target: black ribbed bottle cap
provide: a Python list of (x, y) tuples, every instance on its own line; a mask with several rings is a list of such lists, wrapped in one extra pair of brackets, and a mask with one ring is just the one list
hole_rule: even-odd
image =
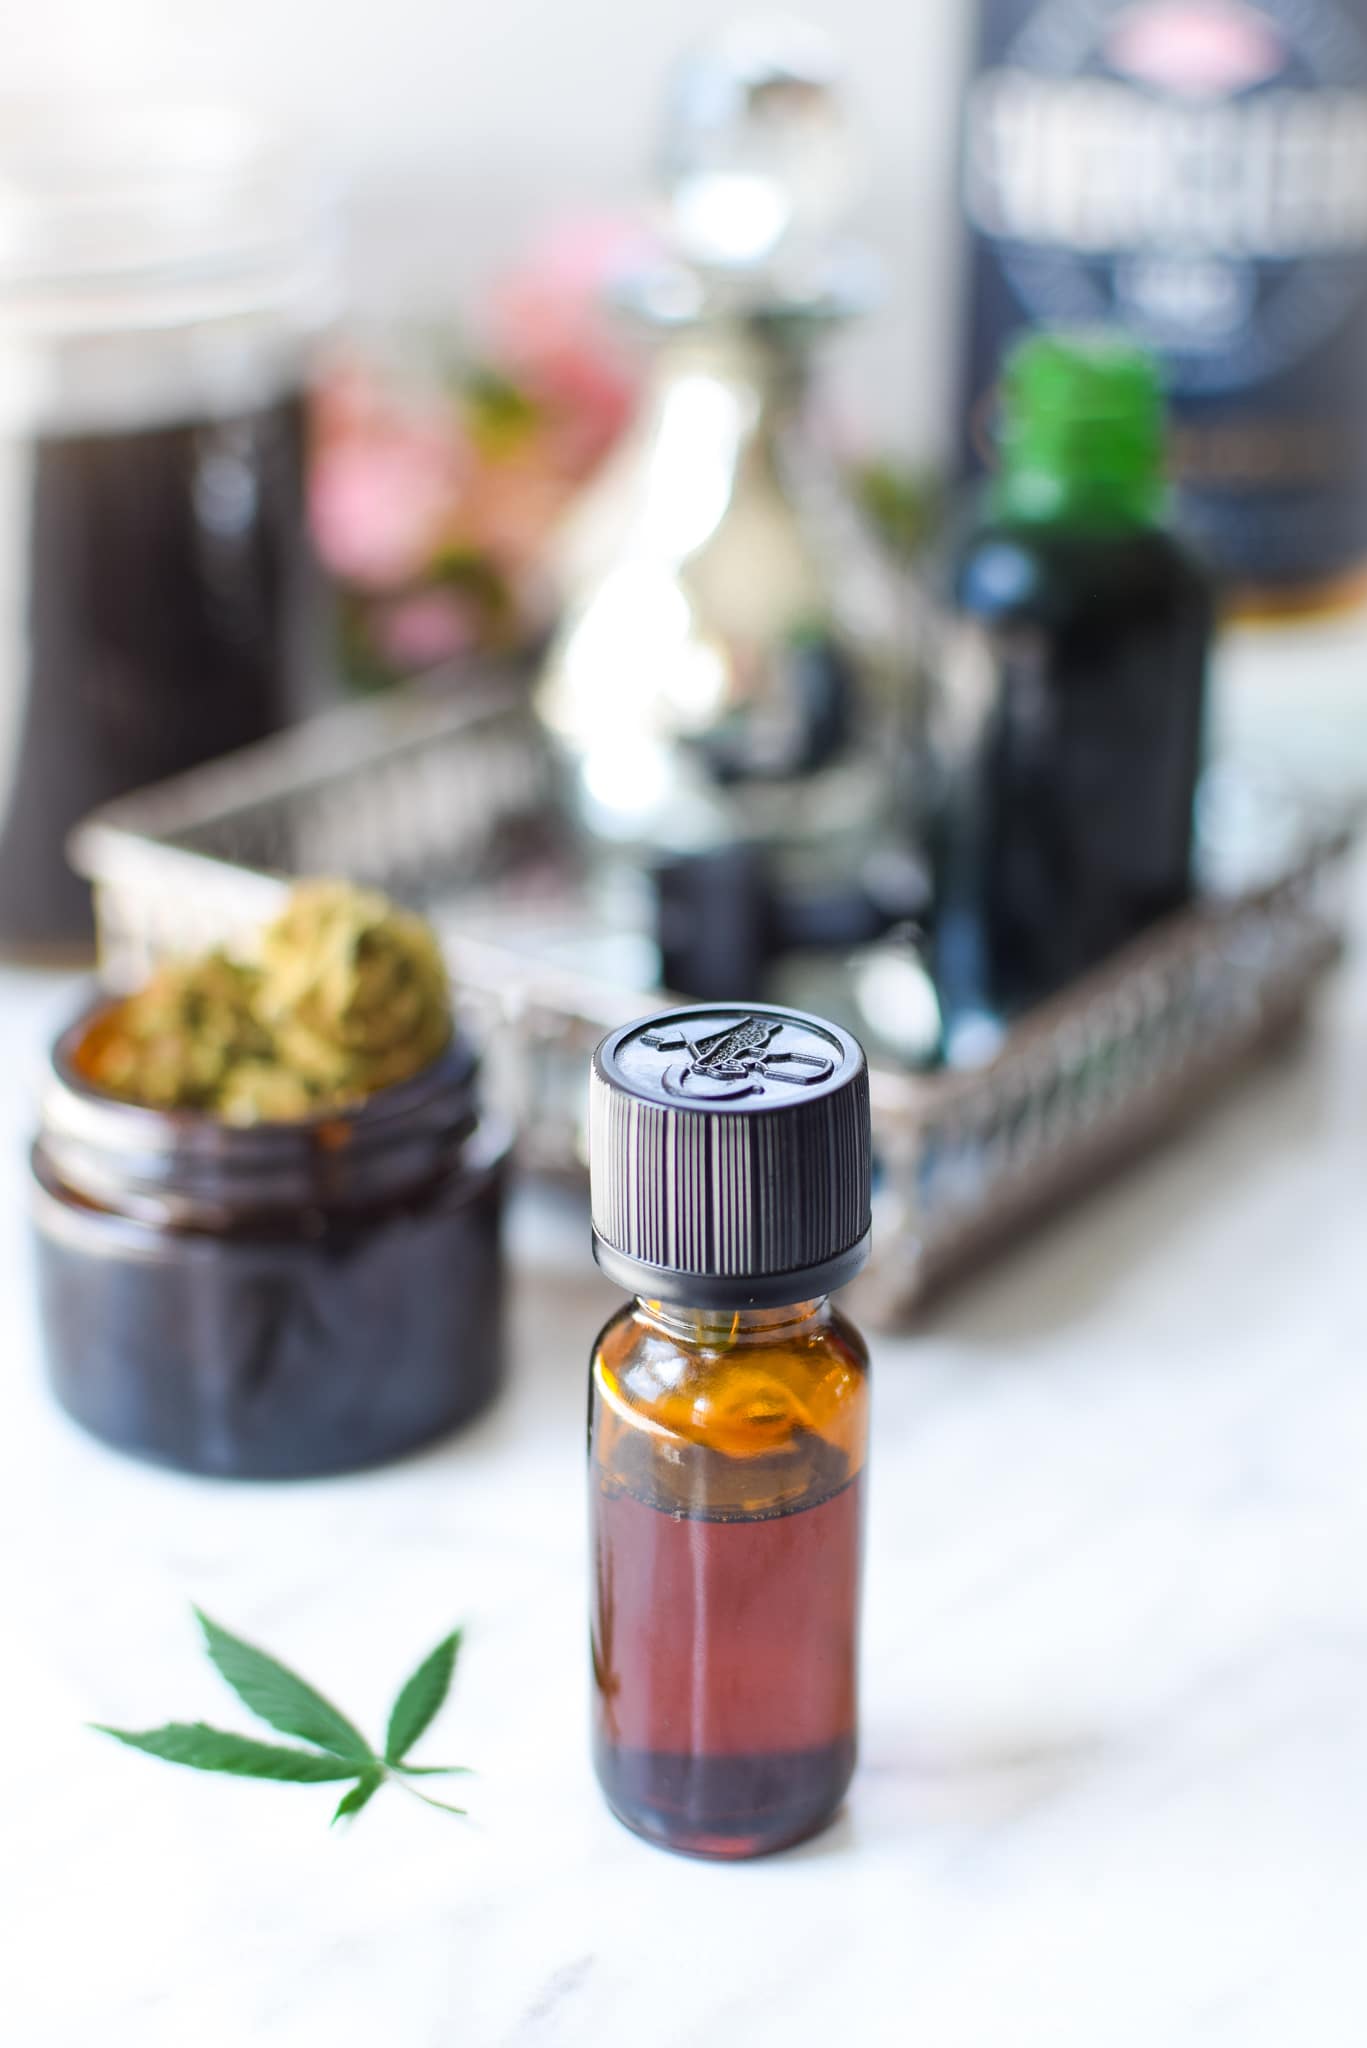
[(594, 1254), (607, 1275), (634, 1294), (700, 1307), (782, 1306), (827, 1292), (853, 1278), (868, 1256), (871, 1191), (869, 1089), (864, 1050), (848, 1032), (815, 1016), (772, 1006), (714, 1003), (666, 1011), (617, 1029), (602, 1041), (593, 1058), (589, 1108)]

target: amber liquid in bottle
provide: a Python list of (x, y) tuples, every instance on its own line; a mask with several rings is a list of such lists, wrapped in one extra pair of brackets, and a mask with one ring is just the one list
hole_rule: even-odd
[(615, 1316), (598, 1340), (591, 1373), (590, 1455), (595, 1766), (608, 1803), (627, 1825), (662, 1846), (701, 1855), (737, 1859), (788, 1846), (821, 1828), (837, 1811), (853, 1770), (868, 1362), (859, 1334), (823, 1301), (780, 1310), (685, 1310), (638, 1302)]

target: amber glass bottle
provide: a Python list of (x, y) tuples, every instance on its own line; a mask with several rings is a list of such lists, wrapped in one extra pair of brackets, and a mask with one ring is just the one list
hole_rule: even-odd
[(627, 1825), (664, 1846), (701, 1855), (741, 1858), (784, 1847), (820, 1829), (838, 1810), (853, 1769), (869, 1358), (858, 1334), (825, 1297), (864, 1262), (869, 1224), (868, 1089), (863, 1053), (849, 1034), (797, 1012), (711, 1005), (632, 1025), (606, 1039), (595, 1057), (592, 1114), (595, 1250), (602, 1266), (637, 1295), (604, 1329), (593, 1352), (589, 1411), (595, 1767), (610, 1806)]

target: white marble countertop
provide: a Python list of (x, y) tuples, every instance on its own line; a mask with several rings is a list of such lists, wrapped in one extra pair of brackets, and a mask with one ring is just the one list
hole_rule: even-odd
[[(601, 1807), (587, 1763), (582, 1470), (585, 1353), (612, 1292), (591, 1271), (578, 1214), (535, 1202), (518, 1209), (515, 1365), (506, 1398), (468, 1435), (395, 1469), (350, 1480), (266, 1488), (195, 1482), (130, 1464), (81, 1436), (49, 1404), (40, 1379), (23, 1244), (22, 1091), (10, 1078), (0, 1280), (7, 1413), (0, 1443), (4, 1930), (0, 2038), (18, 2048), (729, 2048), (734, 2044), (922, 2044), (922, 2048), (1361, 2048), (1367, 2027), (1367, 1298), (1364, 1274), (1367, 976), (1360, 965), (1337, 977), (1310, 1042), (1242, 1089), (1168, 1150), (954, 1296), (916, 1336), (878, 1342), (861, 1768), (845, 1816), (819, 1841), (767, 1864), (721, 1867), (676, 1860), (637, 1843)], [(456, 1619), (469, 1649), (430, 1753), (478, 1765), (466, 1824), (383, 1794), (347, 1834), (327, 1829), (333, 1791), (203, 1778), (118, 1749), (82, 1725), (198, 1718), (251, 1726), (198, 1649), (190, 1601), (296, 1664), (378, 1734), (395, 1683)], [(19, 1074), (71, 993), (58, 982), (0, 977), (0, 1072)]]

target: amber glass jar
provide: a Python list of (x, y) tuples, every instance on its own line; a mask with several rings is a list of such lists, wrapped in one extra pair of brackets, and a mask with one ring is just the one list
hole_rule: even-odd
[(501, 1379), (503, 1278), (499, 1235), (510, 1135), (478, 1112), (474, 1050), (459, 1039), (422, 1072), (349, 1110), (302, 1122), (233, 1127), (201, 1112), (156, 1110), (112, 1100), (82, 1079), (79, 1049), (100, 1011), (90, 1011), (55, 1043), (32, 1158), (38, 1283), (47, 1368), (56, 1397), (76, 1420), (112, 1445), (192, 1472), (265, 1479), (324, 1474), (370, 1465), (410, 1450), (473, 1416), (493, 1395)]
[(635, 1298), (602, 1331), (591, 1358), (589, 1420), (594, 1763), (608, 1804), (629, 1827), (663, 1846), (698, 1855), (739, 1859), (786, 1847), (824, 1826), (839, 1808), (854, 1769), (864, 1470), (868, 1424), (868, 1358), (861, 1339), (826, 1297), (860, 1268), (870, 1245), (869, 1079), (862, 1050), (850, 1035), (808, 1014), (765, 1006), (704, 1005), (631, 1024), (605, 1038), (595, 1055), (590, 1102), (595, 1257)]

